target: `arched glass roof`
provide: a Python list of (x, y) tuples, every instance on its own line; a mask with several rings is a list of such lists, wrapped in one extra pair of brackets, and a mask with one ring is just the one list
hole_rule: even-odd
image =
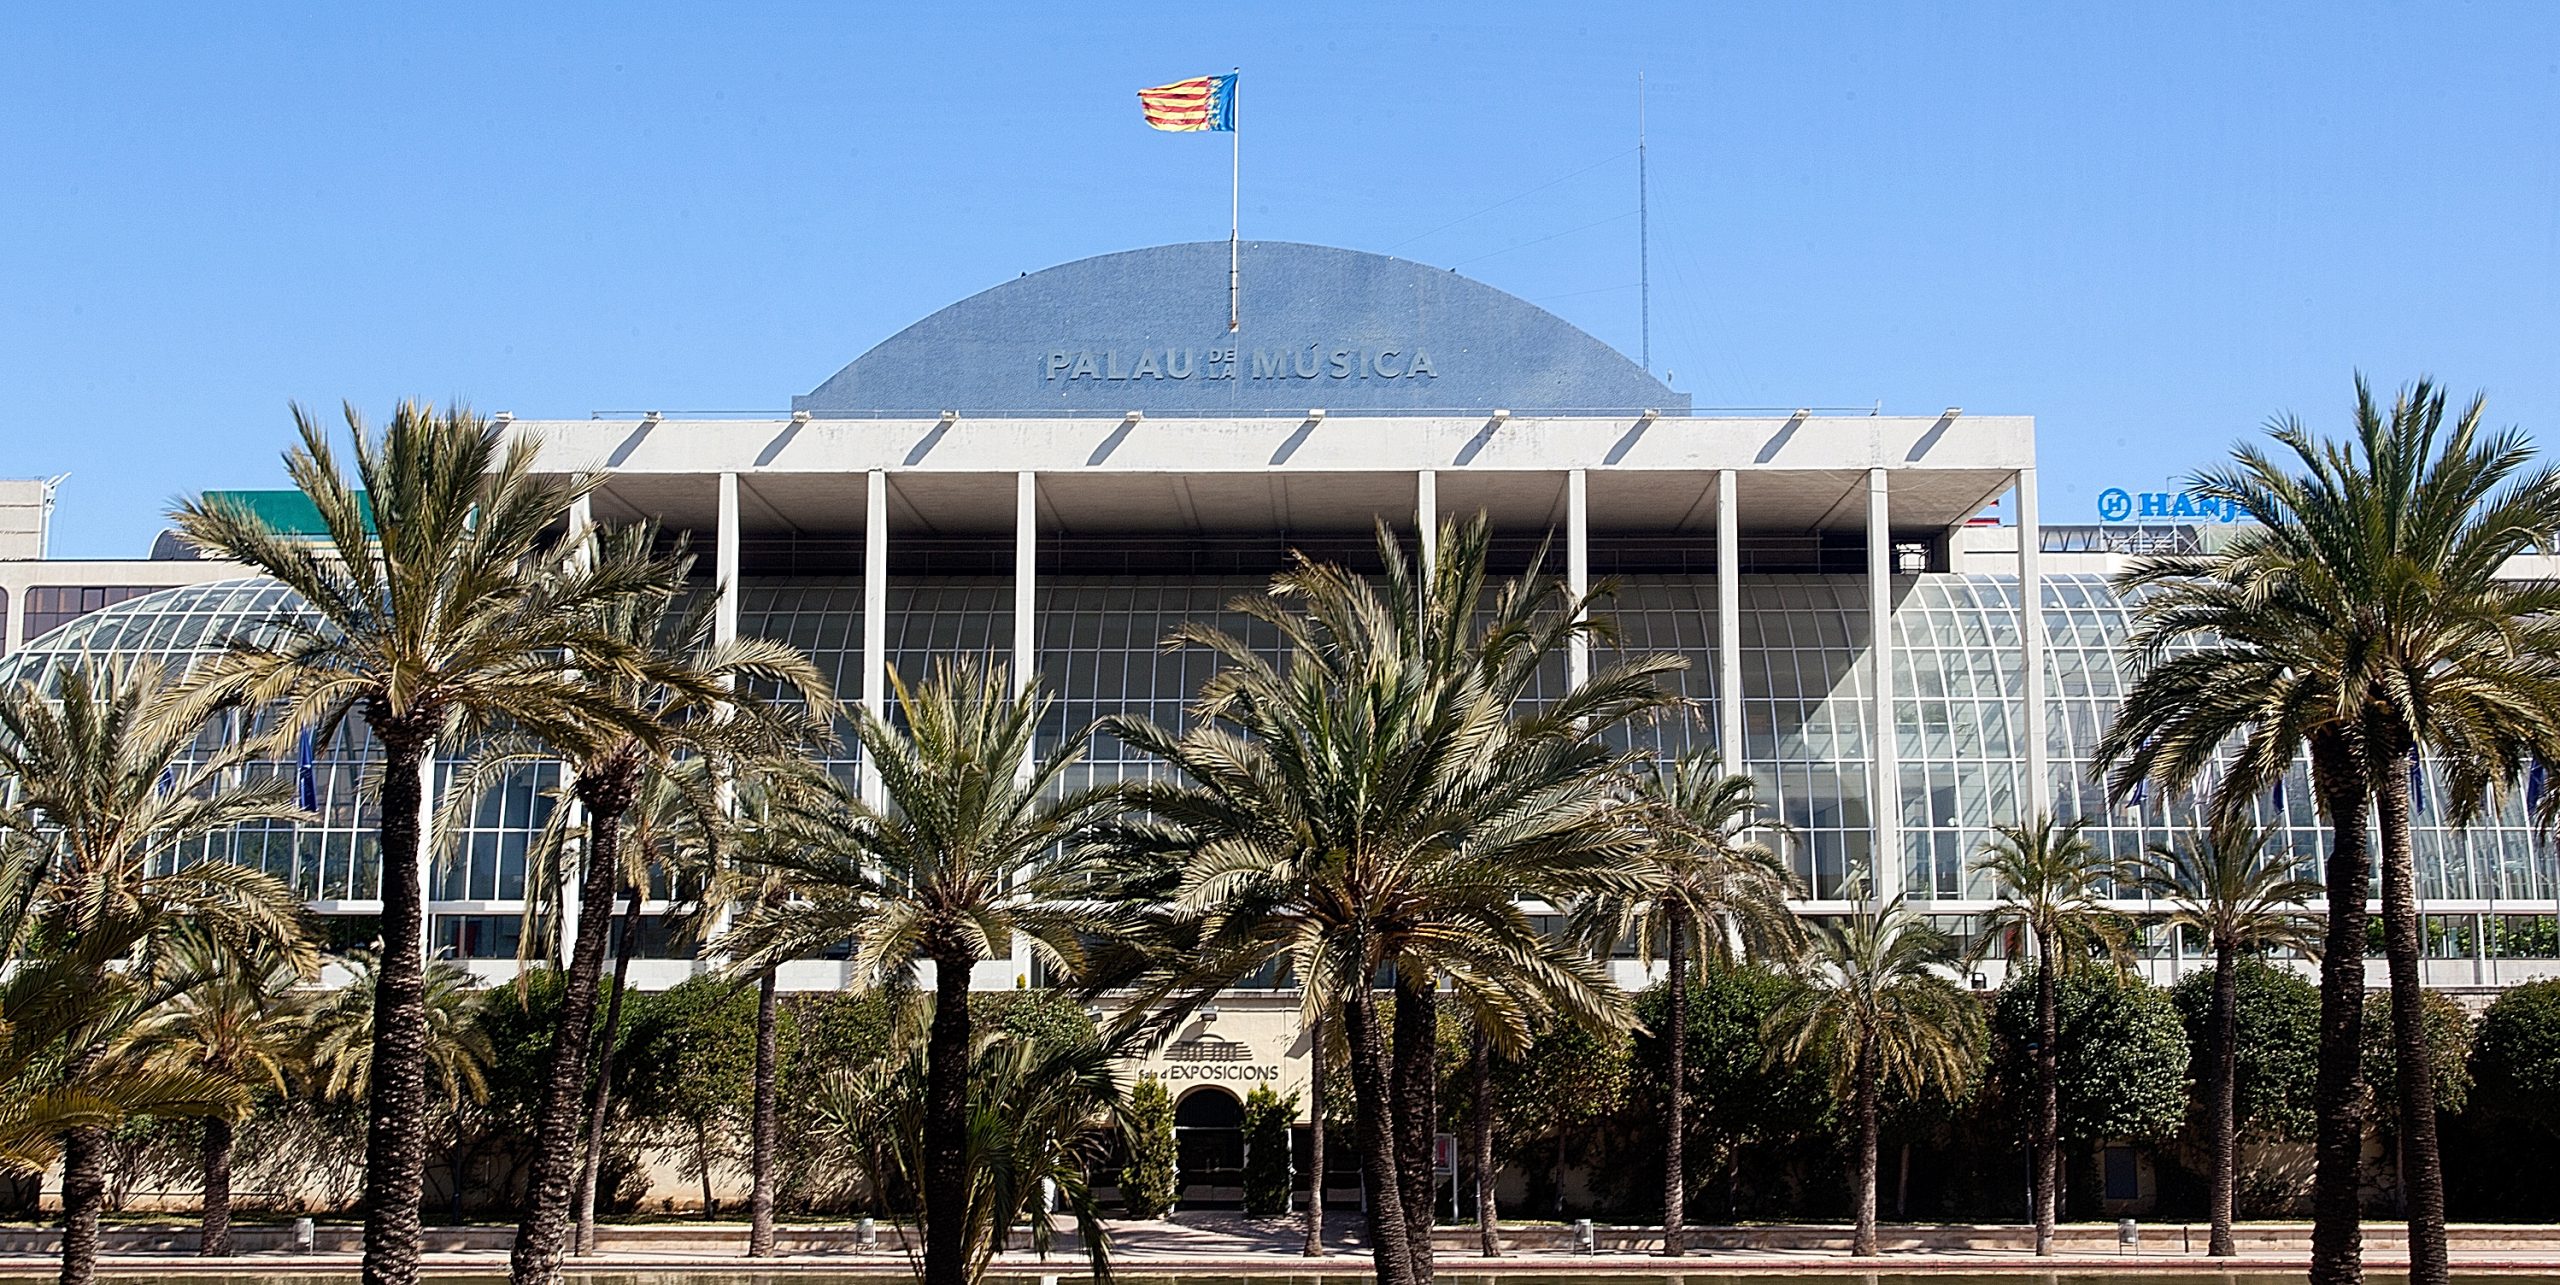
[(169, 670), (180, 671), (239, 636), (286, 619), (308, 618), (297, 597), (281, 583), (256, 576), (166, 589), (93, 612), (31, 641), (0, 663), (0, 683), (32, 678), (45, 683), (62, 662), (87, 656), (146, 656), (160, 660)]

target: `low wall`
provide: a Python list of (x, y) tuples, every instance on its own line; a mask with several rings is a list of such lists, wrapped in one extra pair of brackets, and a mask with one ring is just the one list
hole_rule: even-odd
[[(1691, 1252), (1849, 1253), (1852, 1233), (1842, 1224), (1786, 1224), (1687, 1228), (1683, 1242)], [(1880, 1245), (1886, 1253), (1962, 1252), (2032, 1254), (2033, 1230), (2023, 1225), (1889, 1224), (1880, 1227)], [(743, 1249), (747, 1228), (736, 1223), (599, 1226), (598, 1251), (615, 1254), (719, 1254)], [(2074, 1223), (2057, 1227), (2056, 1249), (2067, 1254), (2201, 1255), (2206, 1245), (2205, 1223), (2138, 1223), (2139, 1249), (2126, 1252), (2114, 1224)], [(903, 1231), (885, 1223), (876, 1227), (876, 1246), (864, 1247), (853, 1225), (777, 1227), (777, 1249), (782, 1254), (880, 1256), (902, 1253)], [(2454, 1249), (2472, 1253), (2511, 1253), (2560, 1258), (2560, 1225), (2463, 1224), (2450, 1229)], [(193, 1254), (198, 1233), (191, 1224), (112, 1226), (102, 1229), (102, 1249), (109, 1254)], [(1115, 1245), (1130, 1256), (1219, 1253), (1219, 1247), (1188, 1239), (1180, 1224), (1135, 1223), (1114, 1226)], [(424, 1228), (424, 1249), (432, 1253), (503, 1253), (513, 1244), (512, 1226), (440, 1227)], [(2307, 1254), (2312, 1228), (2307, 1223), (2242, 1223), (2234, 1232), (2242, 1255)], [(1569, 1224), (1511, 1224), (1500, 1231), (1505, 1249), (1522, 1253), (1572, 1254), (1576, 1232)], [(1596, 1250), (1605, 1254), (1656, 1254), (1663, 1246), (1660, 1228), (1597, 1226), (1593, 1230)], [(58, 1229), (0, 1227), (0, 1256), (48, 1256), (59, 1252)], [(291, 1225), (243, 1224), (234, 1227), (234, 1244), (240, 1253), (278, 1253), (292, 1250)], [(348, 1222), (317, 1225), (314, 1252), (350, 1255), (361, 1250), (361, 1227)], [(2405, 1252), (2405, 1225), (2369, 1220), (2362, 1231), (2367, 1251), (2388, 1257)], [(1473, 1255), (1480, 1241), (1473, 1226), (1444, 1226), (1435, 1230), (1435, 1247), (1453, 1260)], [(1057, 1249), (1072, 1256), (1076, 1239), (1062, 1228)], [(1357, 1226), (1357, 1215), (1335, 1214), (1334, 1227)], [(1247, 1242), (1225, 1252), (1249, 1250)]]

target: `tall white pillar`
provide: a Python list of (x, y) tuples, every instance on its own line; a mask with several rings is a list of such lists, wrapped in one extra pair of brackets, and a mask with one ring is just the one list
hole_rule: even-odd
[(733, 471), (719, 474), (715, 568), (717, 599), (715, 622), (715, 639), (721, 643), (733, 642), (737, 637), (738, 621), (740, 545), (739, 478)]
[[(1013, 681), (1018, 689), (1027, 687), (1042, 678), (1037, 649), (1036, 613), (1037, 481), (1033, 471), (1017, 472), (1013, 616)], [(1027, 934), (1013, 934), (1010, 961), (1014, 976), (1005, 980), (1015, 984), (1026, 983), (1034, 967)], [(1027, 746), (1016, 773), (1021, 780), (1029, 781), (1041, 753), (1035, 729), (1033, 743)]]
[(1873, 827), (1873, 896), (1879, 904), (1900, 893), (1902, 882), (1898, 746), (1894, 717), (1891, 600), (1893, 553), (1885, 468), (1868, 470), (1867, 536), (1868, 548), (1871, 709), (1869, 720), (1871, 772), (1870, 793)]
[(2031, 466), (2020, 470), (2016, 482), (2021, 646), (2024, 755), (2028, 821), (2050, 814), (2053, 806), (2048, 758), (2047, 708), (2045, 652), (2046, 629), (2040, 569), (2040, 538), (2036, 470)]
[[(715, 642), (723, 646), (738, 639), (742, 585), (741, 559), (742, 529), (739, 474), (725, 471), (719, 475), (717, 541), (715, 563), (718, 596), (715, 619)], [(735, 785), (733, 765), (715, 764), (715, 802), (725, 816), (734, 810)], [(726, 931), (733, 915), (725, 903), (716, 910), (708, 931), (713, 938)], [(729, 711), (724, 704), (714, 715), (725, 720)], [(645, 899), (648, 891), (644, 887), (635, 894)]]
[[(415, 868), (407, 874), (417, 881), (417, 903), (420, 909), (422, 958), (433, 961), (436, 951), (436, 917), (432, 912), (432, 898), (435, 888), (432, 876), (438, 856), (437, 812), (439, 800), (435, 787), (439, 745), (429, 739), (418, 764), (416, 785), (421, 801), (418, 824), (418, 849)], [(386, 868), (384, 878), (392, 877)]]
[[(1017, 472), (1013, 611), (1012, 682), (1018, 690), (1040, 679), (1036, 637), (1036, 596), (1037, 484), (1034, 472)], [(1027, 755), (1019, 770), (1027, 775), (1034, 760)]]
[(1742, 669), (1740, 656), (1738, 512), (1736, 470), (1719, 470), (1717, 482), (1717, 641), (1718, 741), (1724, 771), (1730, 774), (1744, 772)]
[(1436, 470), (1422, 470), (1417, 474), (1416, 521), (1419, 544), (1426, 566), (1436, 564), (1437, 538)]
[[(1589, 551), (1587, 470), (1576, 468), (1567, 472), (1567, 576), (1569, 590), (1577, 600), (1589, 592)], [(1569, 642), (1569, 686), (1581, 686), (1590, 676), (1589, 640), (1578, 632)]]
[[(874, 719), (885, 715), (886, 672), (888, 503), (885, 471), (876, 469), (867, 473), (866, 524), (864, 547), (862, 668), (858, 691), (862, 708)], [(880, 774), (867, 753), (861, 757), (860, 797), (874, 809), (884, 805)]]
[(1020, 688), (1039, 677), (1034, 610), (1036, 578), (1036, 475), (1028, 471), (1017, 472), (1016, 498), (1012, 657), (1013, 683)]
[[(566, 843), (557, 871), (559, 916), (558, 933), (560, 965), (565, 968), (576, 947), (583, 892), (581, 876), (586, 845), (582, 839)], [(568, 538), (581, 540), (593, 523), (592, 495), (583, 494), (572, 500), (568, 513)], [(567, 801), (569, 827), (582, 830), (585, 822), (584, 804), (573, 795)], [(587, 555), (583, 547), (574, 555), (583, 563)]]

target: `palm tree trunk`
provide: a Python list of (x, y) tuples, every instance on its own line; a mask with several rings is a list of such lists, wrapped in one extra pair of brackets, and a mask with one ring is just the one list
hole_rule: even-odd
[(1874, 1257), (1879, 1251), (1877, 1228), (1877, 1179), (1880, 1149), (1879, 1095), (1873, 1070), (1875, 1063), (1874, 1038), (1868, 1035), (1853, 1096), (1858, 1138), (1855, 1157), (1853, 1254), (1860, 1257)]
[(2211, 1122), (2213, 1155), (2209, 1248), (2209, 1256), (2229, 1257), (2236, 1254), (2232, 1225), (2234, 1221), (2238, 1148), (2234, 1094), (2236, 1078), (2236, 948), (2226, 937), (2215, 940), (2216, 968), (2212, 998), (2212, 1048), (2208, 1082), (2207, 1111)]
[(1364, 988), (1344, 1002), (1346, 1030), (1364, 1178), (1368, 1192), (1368, 1223), (1377, 1285), (1415, 1285), (1398, 1169), (1398, 1145), (1385, 1040), (1378, 1024), (1374, 996)]
[(432, 755), (432, 729), (369, 706), (366, 718), (383, 747), (384, 768), (379, 827), (382, 950), (375, 979), (372, 1065), (362, 1203), (365, 1211), (362, 1285), (412, 1285), (418, 1277), (427, 1121), (423, 895), (420, 854), (426, 785), (420, 771)]
[(1666, 1074), (1668, 1089), (1666, 1097), (1664, 1194), (1664, 1255), (1671, 1257), (1684, 1256), (1684, 1218), (1686, 1194), (1685, 1119), (1686, 943), (1683, 927), (1675, 915), (1669, 927), (1666, 1041)]
[(1305, 1234), (1302, 1257), (1323, 1257), (1324, 1205), (1326, 1182), (1326, 1052), (1323, 1022), (1320, 1017), (1310, 1028), (1310, 1164), (1309, 1199), (1305, 1217)]
[(105, 1198), (104, 1152), (107, 1142), (106, 1130), (90, 1127), (67, 1130), (63, 1150), (63, 1217), (62, 1254), (59, 1279), (62, 1285), (91, 1285), (96, 1276), (100, 1220)]
[(925, 1232), (923, 1285), (969, 1285), (967, 1213), (970, 1179), (966, 1166), (967, 1082), (971, 1029), (967, 1001), (973, 957), (955, 952), (935, 956), (936, 1000), (928, 1037), (923, 1149), (922, 1216)]
[(1436, 1171), (1434, 1147), (1438, 1117), (1436, 1098), (1437, 1066), (1437, 993), (1433, 982), (1409, 983), (1400, 977), (1396, 988), (1394, 1068), (1398, 1159), (1401, 1195), (1413, 1277), (1417, 1285), (1429, 1285), (1433, 1275), (1432, 1231), (1436, 1223)]
[(1502, 1256), (1495, 1184), (1494, 1137), (1494, 1091), (1491, 1070), (1492, 1048), (1480, 1021), (1473, 1032), (1472, 1060), (1474, 1064), (1473, 1088), (1475, 1193), (1481, 1257), (1494, 1258)]
[(618, 1050), (619, 1027), (631, 962), (635, 953), (646, 889), (636, 886), (629, 889), (629, 898), (615, 950), (614, 985), (607, 1003), (606, 1019), (598, 1035), (595, 1081), (588, 1114), (585, 1147), (578, 1190), (578, 1210), (574, 1252), (583, 1255), (594, 1252), (597, 1230), (598, 1190), (607, 1124), (612, 1110), (611, 1078)]
[(777, 1098), (779, 1010), (776, 969), (768, 967), (760, 977), (753, 1094), (749, 1257), (770, 1257), (774, 1252), (774, 1167), (778, 1128)]
[(235, 1137), (235, 1127), (227, 1117), (213, 1116), (204, 1120), (201, 1150), (203, 1182), (199, 1255), (205, 1257), (224, 1257), (232, 1253), (231, 1218), (232, 1213), (231, 1168)]
[(2439, 1154), (2431, 1052), (2424, 1022), (2422, 979), (2422, 939), (2411, 838), (2409, 755), (2396, 748), (2384, 766), (2377, 793), (2382, 843), (2382, 902), (2396, 1061), (2397, 1117), (2402, 1197), (2408, 1219), (2409, 1285), (2448, 1285), (2449, 1271), (2445, 1224), (2443, 1179)]
[(2052, 1255), (2059, 1194), (2059, 1155), (2058, 1030), (2055, 961), (2050, 943), (2040, 943), (2037, 971), (2037, 1004), (2039, 1044), (2036, 1054), (2039, 1101), (2033, 1132), (2033, 1154), (2035, 1206), (2035, 1251), (2038, 1256)]
[(590, 818), (577, 940), (563, 980), (564, 990), (554, 1029), (548, 1074), (538, 1106), (525, 1212), (510, 1256), (515, 1285), (551, 1285), (558, 1280), (568, 1238), (572, 1180), (584, 1153), (584, 1117), (598, 986), (613, 919), (613, 899), (622, 871), (620, 817), (631, 801), (633, 771), (600, 780), (580, 780), (578, 791)]
[(2369, 881), (2367, 816), (2371, 797), (2358, 742), (2350, 732), (2328, 730), (2311, 737), (2311, 766), (2332, 845), (2325, 870), (2326, 927), (2322, 954), (2319, 1059), (2314, 1101), (2316, 1120), (2311, 1285), (2359, 1285), (2361, 1277), (2360, 1183), (2365, 1110), (2360, 1066), (2366, 908)]

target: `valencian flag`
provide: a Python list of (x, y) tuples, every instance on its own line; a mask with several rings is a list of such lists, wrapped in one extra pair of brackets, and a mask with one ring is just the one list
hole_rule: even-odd
[(1138, 91), (1145, 122), (1154, 129), (1181, 132), (1213, 131), (1234, 132), (1237, 74), (1191, 78)]
[(1229, 333), (1235, 333), (1240, 327), (1240, 142), (1235, 113), (1238, 73), (1205, 76), (1140, 90), (1138, 94), (1146, 124), (1157, 130), (1180, 132), (1229, 132), (1231, 151), (1231, 207), (1229, 293)]

